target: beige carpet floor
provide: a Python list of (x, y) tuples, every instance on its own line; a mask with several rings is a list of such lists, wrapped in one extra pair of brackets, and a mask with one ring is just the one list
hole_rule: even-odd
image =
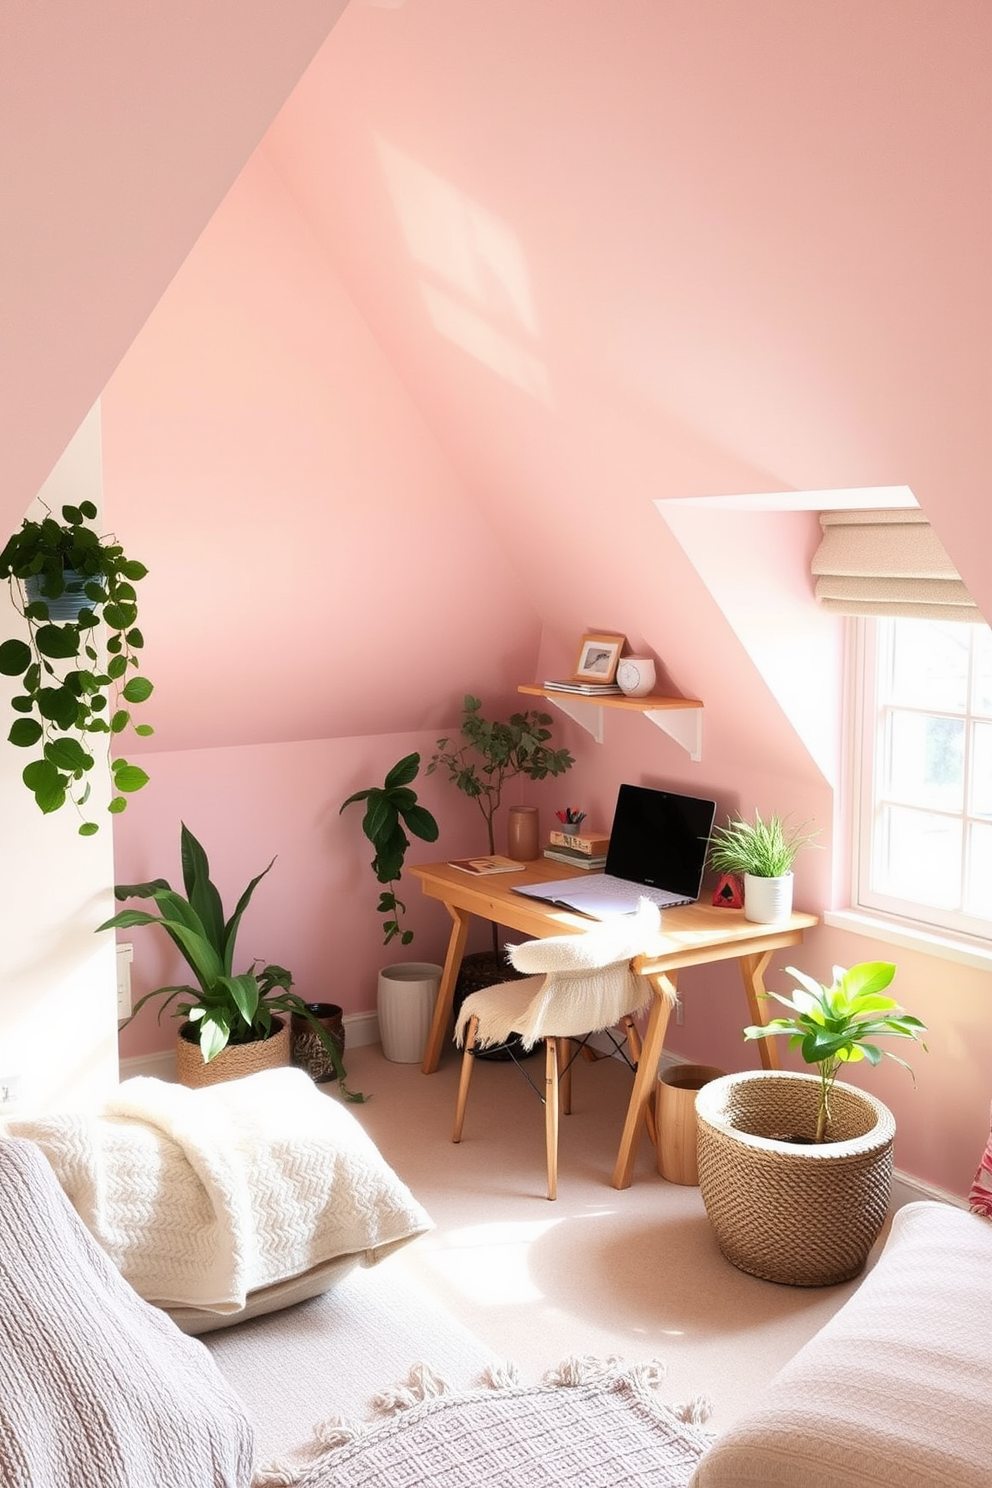
[[(486, 1360), (513, 1360), (530, 1383), (571, 1355), (614, 1356), (631, 1364), (661, 1358), (669, 1370), (662, 1396), (674, 1405), (703, 1394), (712, 1402), (711, 1429), (719, 1432), (750, 1407), (781, 1365), (830, 1317), (858, 1283), (823, 1289), (786, 1288), (745, 1276), (724, 1260), (715, 1244), (697, 1188), (668, 1183), (658, 1175), (653, 1148), (644, 1137), (630, 1189), (617, 1192), (610, 1182), (632, 1077), (616, 1059), (576, 1064), (572, 1115), (561, 1122), (558, 1200), (545, 1197), (543, 1107), (514, 1066), (487, 1061), (477, 1064), (462, 1143), (450, 1142), (459, 1059), (452, 1049), (435, 1075), (424, 1077), (417, 1065), (390, 1063), (377, 1045), (348, 1050), (349, 1083), (373, 1097), (352, 1111), (431, 1215), (437, 1227), (371, 1270), (356, 1270), (328, 1297), (204, 1338), (219, 1363), (253, 1406), (267, 1450), (276, 1454), (303, 1440), (315, 1419), (339, 1413), (362, 1417), (375, 1392), (398, 1383), (415, 1363), (426, 1362), (461, 1389), (475, 1383)], [(535, 1057), (525, 1067), (539, 1083), (544, 1059)], [(895, 1204), (915, 1196), (896, 1193)]]

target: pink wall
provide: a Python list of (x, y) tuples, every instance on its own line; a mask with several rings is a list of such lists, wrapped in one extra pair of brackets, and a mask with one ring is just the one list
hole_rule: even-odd
[(342, 11), (347, 0), (299, 0), (287, 14), (263, 0), (217, 0), (209, 6), (179, 8), (159, 0), (137, 7), (128, 0), (88, 0), (85, 5), (5, 4), (0, 15), (0, 135), (0, 191), (6, 227), (0, 242), (0, 322), (4, 327), (0, 372), (0, 512), (10, 527), (19, 522), (140, 325), (307, 63)]
[[(73, 158), (52, 178), (43, 137), (28, 155), (26, 222), (42, 192), (128, 250), (125, 265), (62, 234), (55, 264), (26, 230), (7, 285), (31, 288), (9, 368), (19, 488), (95, 396), (156, 293), (166, 292), (104, 394), (108, 519), (150, 567), (145, 607), (157, 734), (144, 758), (154, 781), (116, 825), (119, 878), (171, 871), (182, 817), (205, 839), (220, 880), (235, 890), (276, 851), (250, 937), (309, 983), (321, 983), (329, 953), (343, 954), (342, 1003), (366, 1008), (382, 952), (369, 882), (359, 879), (336, 803), (409, 749), (455, 727), (464, 690), (508, 711), (516, 681), (564, 668), (585, 628), (615, 628), (660, 658), (674, 687), (707, 703), (701, 764), (641, 719), (610, 719), (602, 748), (566, 721), (560, 732), (581, 760), (567, 791), (605, 816), (621, 779), (674, 784), (718, 797), (721, 809), (772, 809), (823, 822), (825, 852), (804, 855), (796, 890), (803, 908), (828, 907), (842, 871), (833, 850), (840, 737), (839, 627), (817, 615), (805, 584), (812, 519), (658, 514), (657, 499), (867, 484), (910, 484), (986, 612), (992, 615), (988, 481), (992, 451), (992, 212), (986, 188), (992, 157), (991, 14), (981, 0), (759, 0), (623, 0), (420, 0), (397, 9), (351, 4), (170, 287), (164, 283), (225, 183), (208, 144), (228, 136), (226, 107), (187, 115), (204, 172), (171, 166), (141, 179), (177, 236), (128, 237), (131, 175), (105, 183), (114, 213), (69, 189)], [(899, 952), (902, 995), (933, 1027), (930, 1055), (917, 1061), (919, 1086), (875, 1076), (897, 1115), (901, 1166), (961, 1193), (987, 1127), (992, 1046), (985, 975)], [(736, 991), (714, 975), (711, 1017), (690, 1008), (673, 1047), (744, 1063)], [(863, 938), (820, 929), (802, 951), (817, 971), (887, 951)], [(266, 39), (260, 30), (227, 79), (261, 100)], [(120, 52), (107, 105), (121, 152), (127, 149), (128, 69)], [(474, 819), (445, 803), (444, 851), (472, 850)], [(36, 345), (64, 345), (48, 400), (37, 397)], [(66, 333), (30, 341), (31, 305), (50, 306)], [(425, 905), (418, 954), (443, 934)], [(46, 298), (63, 261), (72, 271), (64, 298)], [(136, 977), (156, 977), (155, 952), (142, 949)], [(818, 690), (795, 673), (815, 656)], [(43, 117), (60, 120), (57, 91)]]

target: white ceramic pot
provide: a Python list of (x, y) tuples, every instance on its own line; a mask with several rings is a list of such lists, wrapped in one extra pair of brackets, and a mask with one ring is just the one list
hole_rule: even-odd
[(649, 657), (626, 657), (621, 659), (618, 666), (616, 680), (625, 696), (636, 697), (651, 695), (656, 682), (656, 669), (654, 659)]
[(378, 976), (377, 1009), (379, 1032), (384, 1056), (392, 1062), (419, 1063), (423, 1059), (429, 1034), (442, 968), (434, 963), (396, 963), (381, 969)]
[(793, 873), (782, 876), (774, 878), (759, 877), (749, 874), (744, 874), (744, 917), (750, 921), (760, 923), (777, 923), (791, 916), (793, 896)]

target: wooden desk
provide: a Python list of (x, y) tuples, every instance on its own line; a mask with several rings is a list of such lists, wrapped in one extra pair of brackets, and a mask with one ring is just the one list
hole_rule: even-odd
[[(765, 1022), (763, 976), (773, 952), (802, 941), (805, 930), (818, 924), (817, 916), (794, 912), (787, 922), (769, 926), (750, 922), (738, 911), (700, 903), (663, 911), (664, 946), (660, 955), (635, 960), (635, 970), (649, 979), (653, 994), (612, 1182), (617, 1189), (629, 1188), (637, 1147), (655, 1087), (671, 1006), (675, 1002), (678, 971), (684, 967), (730, 959), (737, 960), (743, 981), (749, 1022)], [(533, 937), (585, 932), (593, 922), (586, 917), (516, 894), (511, 886), (580, 876), (583, 871), (543, 858), (527, 864), (523, 872), (475, 877), (441, 862), (407, 868), (420, 881), (424, 894), (443, 902), (453, 924), (422, 1069), (426, 1075), (436, 1071), (451, 1019), (453, 995), (472, 915)], [(764, 1039), (758, 1046), (763, 1067), (778, 1068), (778, 1051), (773, 1039)]]

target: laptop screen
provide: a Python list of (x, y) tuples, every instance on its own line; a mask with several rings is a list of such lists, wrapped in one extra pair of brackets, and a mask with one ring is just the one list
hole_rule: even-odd
[(716, 806), (714, 801), (621, 783), (612, 825), (605, 869), (606, 873), (696, 899), (700, 891)]

